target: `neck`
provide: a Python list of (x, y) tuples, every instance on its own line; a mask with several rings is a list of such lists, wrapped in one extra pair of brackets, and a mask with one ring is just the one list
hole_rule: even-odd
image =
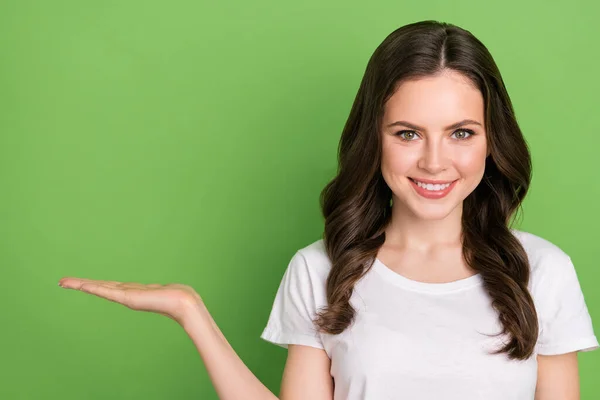
[(425, 252), (444, 247), (461, 245), (462, 220), (462, 203), (452, 210), (448, 215), (441, 219), (429, 220), (421, 218), (413, 213), (399, 202), (394, 202), (392, 209), (392, 216), (391, 221), (386, 230), (386, 245), (399, 249), (413, 250), (421, 252)]

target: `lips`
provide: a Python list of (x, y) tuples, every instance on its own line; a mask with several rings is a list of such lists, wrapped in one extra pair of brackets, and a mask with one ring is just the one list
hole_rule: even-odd
[[(436, 181), (440, 183), (433, 183), (438, 184), (451, 183), (448, 187), (442, 190), (438, 190), (436, 191), (427, 189), (419, 186), (413, 178), (409, 178), (411, 185), (418, 194), (423, 197), (429, 199), (439, 199), (444, 197), (451, 192), (454, 187), (455, 187), (458, 180), (452, 181)], [(422, 183), (432, 183), (432, 181), (426, 181)]]
[(419, 179), (410, 177), (407, 178), (415, 182), (419, 182), (427, 184), (445, 184), (454, 182), (455, 180), (444, 181), (440, 180), (439, 180)]

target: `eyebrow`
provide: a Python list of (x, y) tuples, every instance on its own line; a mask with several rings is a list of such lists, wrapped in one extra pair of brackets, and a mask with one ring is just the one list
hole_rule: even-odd
[[(482, 126), (482, 124), (477, 121), (470, 119), (466, 119), (450, 125), (444, 128), (445, 130), (449, 130), (458, 128), (464, 125), (468, 125), (470, 124)], [(400, 126), (404, 126), (416, 130), (425, 131), (426, 129), (424, 128), (406, 121), (397, 121), (388, 125), (387, 127)]]

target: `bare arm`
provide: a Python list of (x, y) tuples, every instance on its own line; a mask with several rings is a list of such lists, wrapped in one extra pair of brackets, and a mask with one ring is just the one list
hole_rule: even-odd
[(147, 285), (134, 282), (122, 282), (69, 277), (60, 279), (59, 285), (64, 288), (77, 290), (122, 304), (134, 310), (159, 313), (175, 321), (183, 327), (198, 349), (217, 394), (221, 400), (274, 400), (278, 398), (263, 385), (245, 365), (227, 341), (215, 323), (200, 297), (190, 286), (179, 284), (153, 284)]
[(577, 352), (571, 352), (565, 354), (548, 356), (542, 355), (537, 355), (538, 365), (538, 375), (535, 396), (535, 400), (580, 400), (580, 393)]
[[(214, 321), (200, 297), (190, 286), (178, 284), (155, 284), (145, 285), (140, 283), (96, 280), (70, 277), (60, 279), (59, 285), (64, 288), (77, 290), (122, 304), (133, 310), (159, 313), (175, 321), (182, 326), (195, 345), (204, 363), (217, 394), (221, 400), (274, 400), (279, 399), (267, 387), (262, 384), (243, 362), (228, 342)], [(290, 345), (282, 385), (282, 399), (291, 400), (331, 400), (333, 396), (333, 384), (329, 371), (329, 360), (324, 350), (303, 346)]]
[[(269, 389), (265, 387), (247, 367), (232, 348), (214, 321), (203, 302), (193, 302), (189, 307), (189, 311), (182, 325), (196, 346), (204, 363), (210, 378), (220, 400), (269, 400), (278, 399)], [(333, 400), (333, 381), (329, 371), (331, 361), (324, 350), (302, 345), (289, 345), (287, 358), (282, 381), (280, 399), (291, 400)]]
[(184, 329), (195, 345), (202, 359), (219, 399), (224, 400), (273, 400), (277, 398), (248, 368), (230, 345), (214, 321), (204, 304), (204, 302), (189, 302), (188, 311), (182, 323)]
[(289, 345), (287, 358), (281, 386), (280, 398), (287, 400), (303, 400), (307, 399), (316, 400), (333, 400), (334, 387), (333, 380), (330, 374), (330, 359), (324, 350), (302, 345)]

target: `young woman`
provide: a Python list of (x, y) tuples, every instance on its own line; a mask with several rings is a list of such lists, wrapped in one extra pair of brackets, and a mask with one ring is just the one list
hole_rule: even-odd
[[(528, 190), (531, 178), (531, 158), (498, 68), (485, 46), (469, 32), (452, 24), (424, 21), (401, 27), (389, 35), (372, 55), (340, 140), (338, 175), (323, 189), (321, 203), (325, 221), (324, 237), (298, 250), (290, 262), (279, 287), (268, 323), (261, 338), (289, 349), (279, 398), (320, 400), (405, 399), (567, 400), (579, 398), (577, 352), (599, 348), (588, 311), (571, 258), (553, 243), (533, 234), (511, 228), (512, 221)], [(276, 398), (243, 364), (221, 333), (197, 293), (187, 285), (148, 285), (63, 277), (62, 286), (94, 294), (138, 310), (158, 312), (178, 321), (196, 344), (220, 399), (272, 399)]]

